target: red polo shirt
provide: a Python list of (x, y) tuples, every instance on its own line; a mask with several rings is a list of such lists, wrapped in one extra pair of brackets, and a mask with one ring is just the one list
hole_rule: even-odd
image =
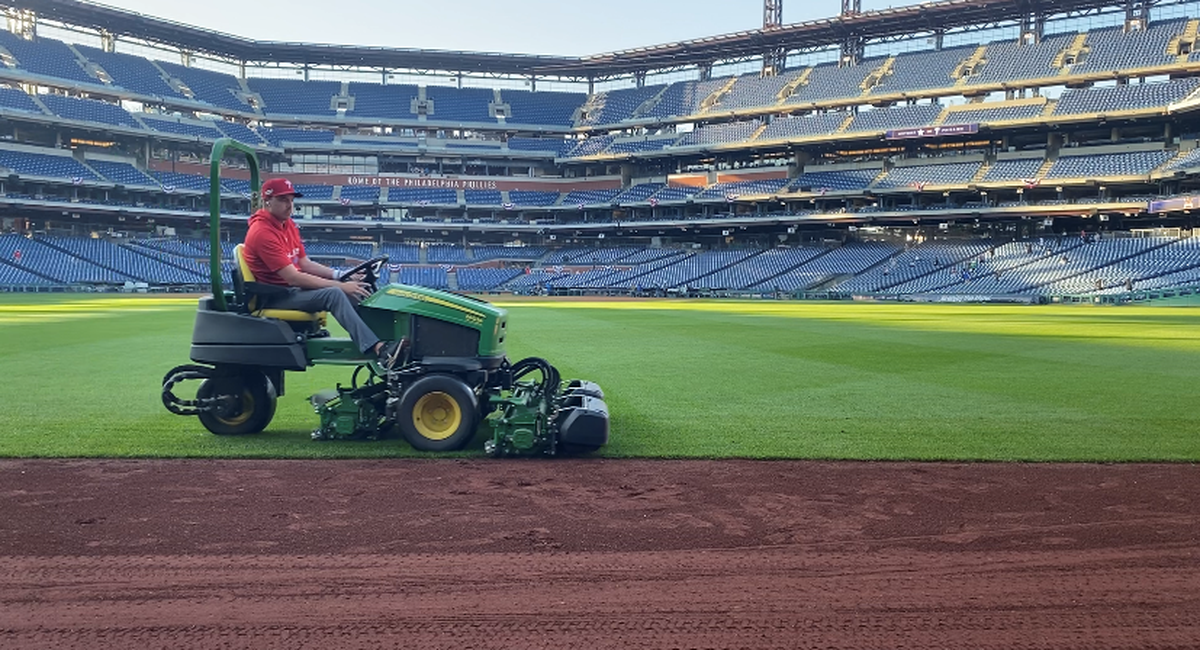
[(289, 286), (287, 282), (278, 275), (277, 271), (290, 264), (301, 270), (298, 261), (306, 256), (305, 248), (296, 225), (292, 219), (281, 222), (264, 209), (260, 209), (249, 219), (249, 229), (243, 246), (243, 255), (257, 282), (274, 285)]

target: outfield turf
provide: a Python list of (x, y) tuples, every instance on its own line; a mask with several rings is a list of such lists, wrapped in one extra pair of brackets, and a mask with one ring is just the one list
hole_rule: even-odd
[[(566, 376), (592, 379), (603, 387), (612, 416), (607, 456), (1003, 460), (1200, 460), (1200, 401), (1191, 390), (1200, 380), (1200, 309), (1184, 307), (1001, 306), (729, 301), (499, 302), (510, 309), (509, 357), (545, 356)], [(188, 298), (0, 295), (0, 396), (6, 431), (0, 436), (0, 456), (367, 457), (420, 455), (398, 439), (379, 442), (312, 442), (308, 434), (317, 422), (306, 396), (350, 379), (347, 368), (323, 367), (287, 375), (287, 393), (266, 433), (237, 439), (209, 435), (195, 418), (170, 415), (160, 403), (160, 378), (172, 366), (186, 362), (196, 300)], [(482, 454), (480, 437), (465, 454)]]

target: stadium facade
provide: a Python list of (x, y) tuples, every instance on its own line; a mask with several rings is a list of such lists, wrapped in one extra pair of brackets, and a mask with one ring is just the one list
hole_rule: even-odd
[[(1, 217), (0, 284), (22, 286), (149, 281), (185, 285), (206, 273), (198, 264), (207, 208), (207, 154), (215, 138), (232, 137), (257, 147), (268, 174), (289, 176), (305, 195), (298, 221), (319, 252), (333, 257), (389, 249), (407, 281), (465, 288), (661, 289), (685, 287), (738, 290), (943, 291), (994, 274), (991, 293), (1109, 291), (1191, 268), (1193, 207), (1200, 198), (1200, 2), (952, 0), (823, 19), (582, 58), (256, 41), (94, 4), (65, 0), (2, 0), (9, 29), (0, 32)], [(248, 172), (231, 164), (224, 172), (222, 208), (233, 240), (250, 212)], [(1022, 254), (1060, 264), (1017, 282)], [(75, 276), (40, 258), (64, 255), (90, 266)], [(1145, 270), (1099, 268), (1156, 254), (1160, 259)], [(1112, 235), (1134, 231), (1149, 236), (1134, 244), (1112, 244)], [(1088, 231), (1111, 236), (1073, 255), (1062, 252), (1089, 241)], [(1007, 246), (1013, 246), (1014, 266), (998, 266)], [(937, 278), (912, 289), (902, 284), (927, 275)]]

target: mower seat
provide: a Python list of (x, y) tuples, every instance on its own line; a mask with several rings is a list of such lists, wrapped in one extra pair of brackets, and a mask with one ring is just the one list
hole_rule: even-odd
[[(244, 257), (243, 252), (244, 244), (237, 244), (233, 251), (242, 282), (235, 282), (235, 290), (239, 293), (239, 302), (245, 305), (250, 315), (259, 317), (272, 318), (302, 325), (309, 324), (315, 331), (325, 327), (328, 312), (308, 312), (296, 310), (272, 309), (258, 309), (259, 295), (250, 285), (273, 287), (275, 285), (262, 285), (257, 282)], [(242, 284), (240, 288), (236, 286)]]

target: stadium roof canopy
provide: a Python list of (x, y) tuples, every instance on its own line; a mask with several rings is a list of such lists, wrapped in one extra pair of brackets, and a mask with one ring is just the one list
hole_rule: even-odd
[(775, 49), (806, 50), (840, 44), (850, 38), (883, 39), (1017, 20), (1034, 16), (1050, 16), (1123, 5), (1122, 0), (943, 0), (785, 25), (777, 28), (753, 30), (580, 57), (261, 41), (192, 26), (134, 12), (76, 0), (0, 0), (0, 6), (32, 11), (41, 18), (166, 45), (195, 53), (222, 57), (250, 64), (282, 64), (361, 67), (587, 79), (604, 79), (660, 69), (706, 64), (751, 56)]

